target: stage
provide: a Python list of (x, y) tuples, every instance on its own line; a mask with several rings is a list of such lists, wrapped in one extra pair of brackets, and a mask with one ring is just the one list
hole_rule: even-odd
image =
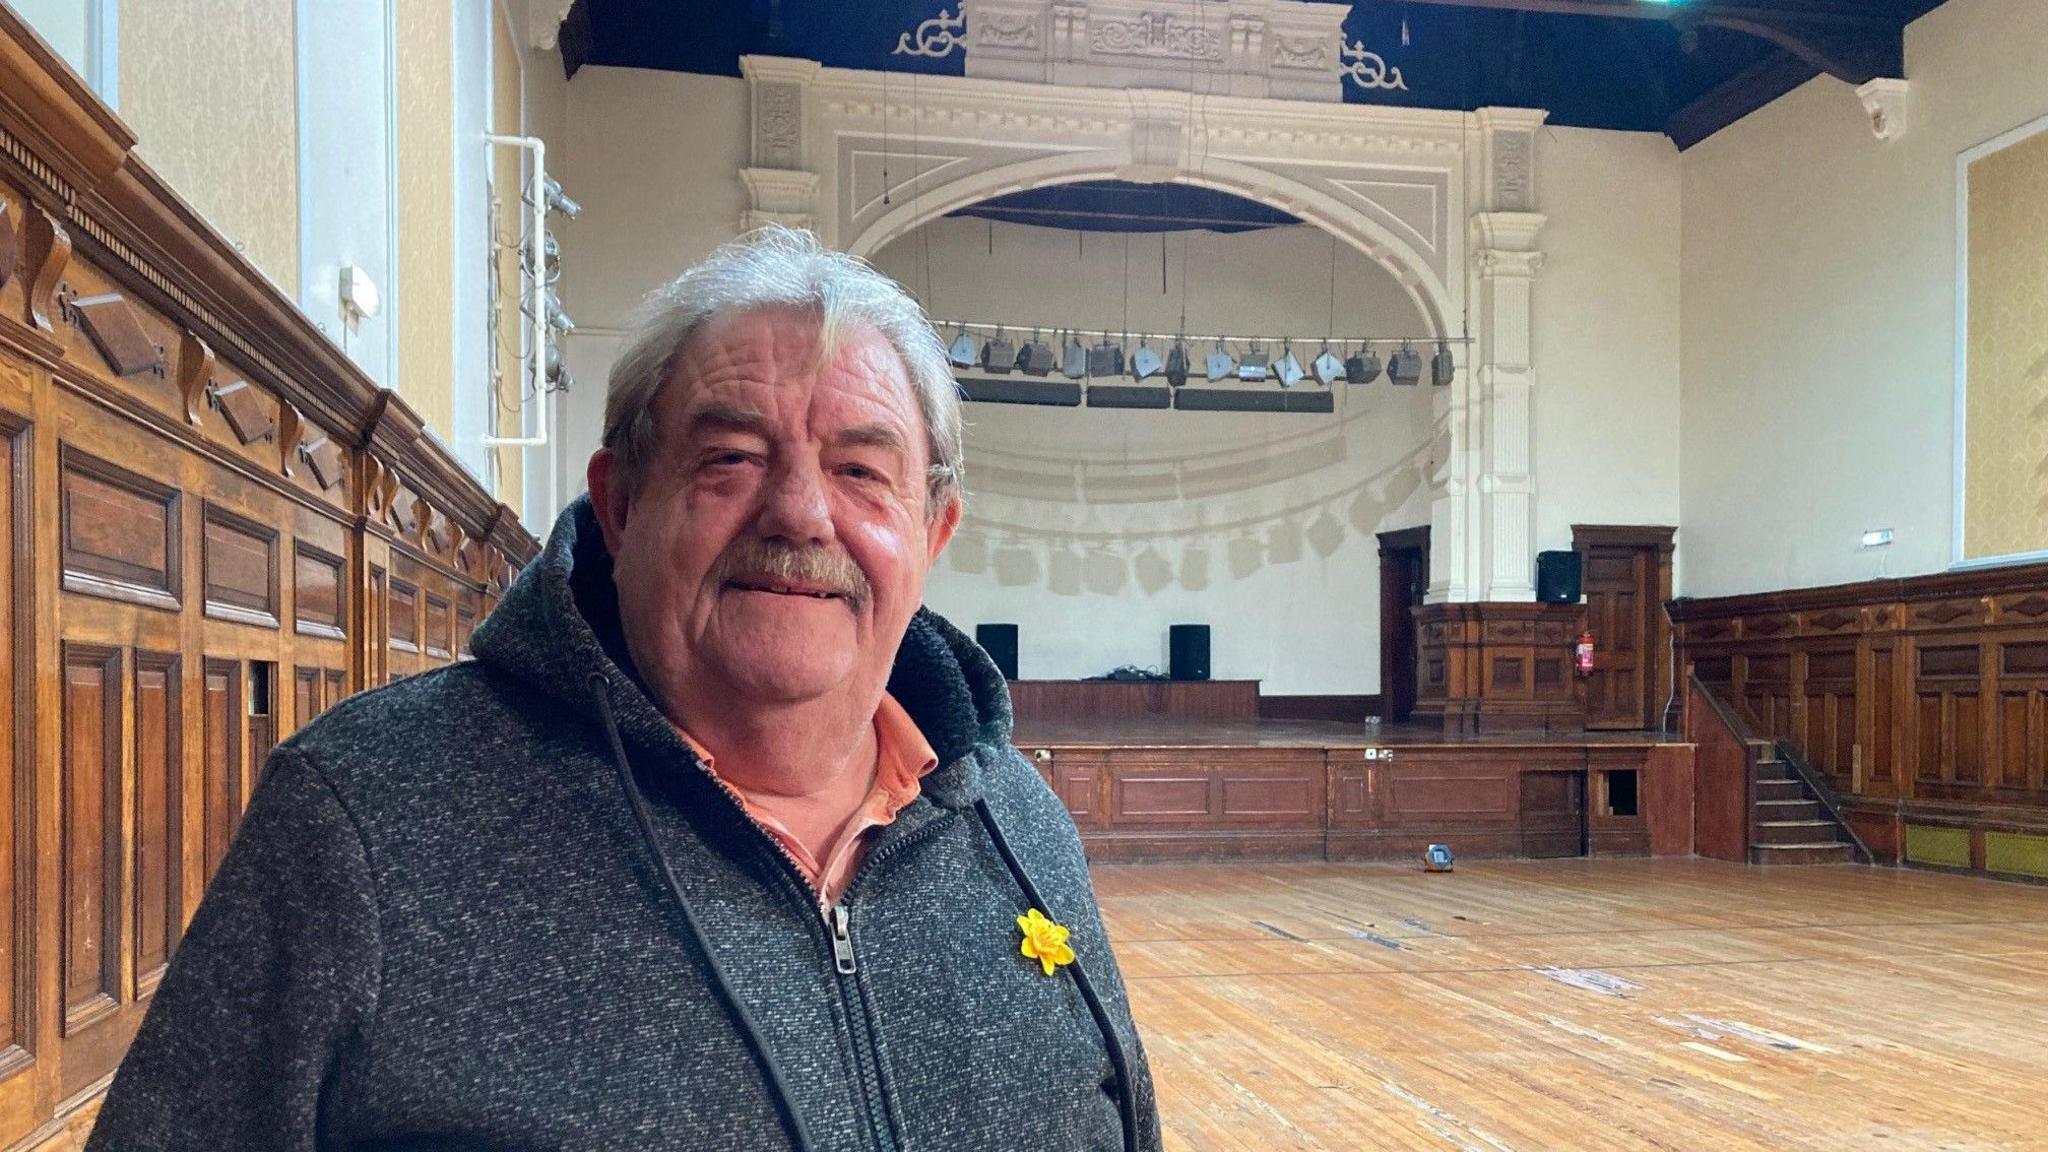
[(1073, 815), (1091, 859), (1102, 861), (1213, 859), (1359, 859), (1417, 857), (1430, 843), (1446, 843), (1465, 857), (1681, 856), (1693, 853), (1693, 748), (1661, 733), (1565, 732), (1446, 735), (1441, 727), (1152, 715), (1056, 717), (1036, 711), (1019, 717), (1013, 741), (1034, 762)]

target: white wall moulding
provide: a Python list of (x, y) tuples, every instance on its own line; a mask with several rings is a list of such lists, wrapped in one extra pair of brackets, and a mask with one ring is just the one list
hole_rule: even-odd
[(1908, 105), (1909, 85), (1906, 80), (1880, 77), (1857, 87), (1855, 91), (1869, 117), (1873, 134), (1881, 141), (1891, 141), (1905, 132), (1908, 125)]
[(1341, 25), (1348, 11), (1346, 6), (1263, 0), (1097, 0), (1086, 3), (1056, 0), (963, 0), (957, 21), (928, 21), (898, 44), (900, 53), (943, 56), (957, 43), (965, 49), (967, 77), (1093, 87), (1162, 89), (1335, 103), (1342, 100), (1342, 81), (1349, 74)]

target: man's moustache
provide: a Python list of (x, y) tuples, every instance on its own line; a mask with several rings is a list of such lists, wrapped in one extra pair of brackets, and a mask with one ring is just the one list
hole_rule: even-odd
[(770, 579), (822, 588), (847, 599), (854, 608), (864, 606), (870, 598), (871, 588), (861, 568), (845, 554), (823, 546), (799, 547), (777, 544), (758, 539), (750, 539), (735, 543), (721, 558), (716, 576), (719, 585), (734, 580)]

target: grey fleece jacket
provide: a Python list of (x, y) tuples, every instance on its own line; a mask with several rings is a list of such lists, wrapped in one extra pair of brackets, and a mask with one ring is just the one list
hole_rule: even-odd
[(587, 502), (577, 502), (472, 641), (476, 659), (353, 697), (277, 748), (222, 867), (191, 923), (106, 1099), (88, 1150), (532, 1149), (790, 1149), (766, 1082), (638, 828), (614, 764), (597, 695), (605, 692), (659, 843), (736, 997), (749, 1011), (819, 1152), (1119, 1149), (1119, 1091), (1104, 1036), (1068, 968), (1049, 978), (1018, 950), (1025, 897), (975, 808), (981, 799), (1053, 918), (1064, 924), (1132, 1067), (1140, 1149), (1160, 1147), (1152, 1088), (1072, 822), (1034, 770), (1010, 745), (1007, 687), (986, 655), (942, 619), (923, 611), (910, 624), (889, 686), (941, 757), (918, 799), (877, 835), (846, 897), (846, 963), (836, 963), (834, 934), (796, 870), (704, 771), (645, 693), (623, 655), (607, 556)]

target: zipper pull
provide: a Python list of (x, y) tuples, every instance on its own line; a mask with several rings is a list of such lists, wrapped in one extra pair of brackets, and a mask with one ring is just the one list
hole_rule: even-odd
[(831, 911), (831, 925), (836, 971), (843, 976), (856, 973), (855, 959), (849, 932), (849, 912), (842, 903), (833, 907)]

